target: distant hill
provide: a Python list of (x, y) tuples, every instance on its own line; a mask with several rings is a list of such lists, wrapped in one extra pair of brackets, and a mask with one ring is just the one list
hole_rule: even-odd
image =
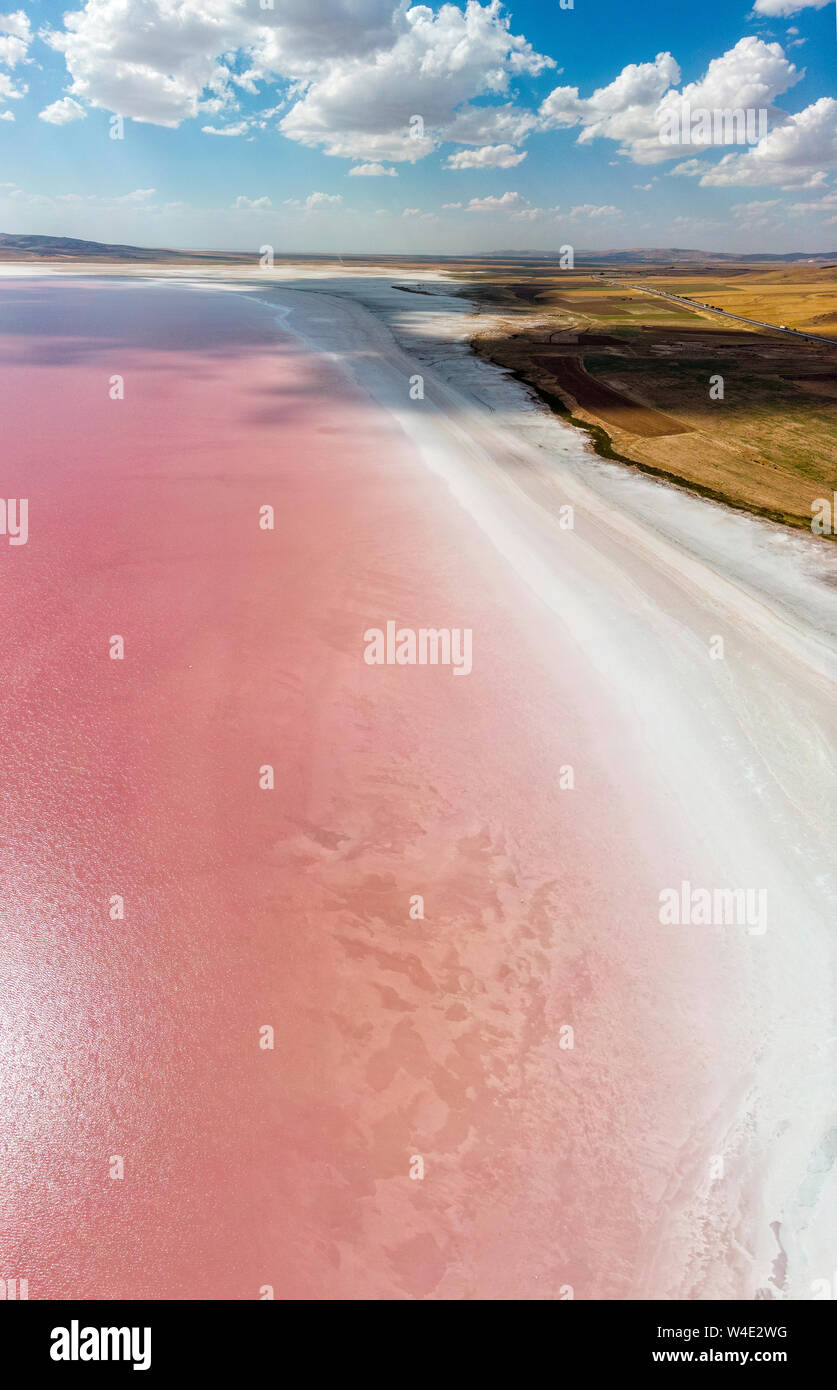
[[(575, 263), (674, 264), (698, 263), (704, 265), (708, 264), (757, 263), (781, 263), (833, 261), (837, 255), (836, 251), (820, 252), (760, 253), (728, 253), (679, 248), (629, 248), (631, 249), (595, 251), (576, 249), (574, 253)], [(490, 253), (491, 257), (543, 260), (558, 259), (559, 251), (549, 252), (501, 250)]]
[[(0, 234), (0, 262), (44, 260), (130, 262), (201, 262), (254, 264), (257, 260), (256, 252), (212, 252), (139, 247), (130, 245), (102, 243), (68, 237)], [(837, 261), (837, 251), (817, 253), (727, 253), (678, 248), (632, 248), (627, 250), (595, 251), (575, 249), (575, 264), (676, 265), (696, 264), (704, 266), (747, 263), (781, 264), (798, 262), (819, 263)], [(529, 250), (509, 249), (474, 255), (348, 254), (340, 258), (351, 264), (372, 261), (384, 261), (437, 264), (500, 260), (552, 262), (558, 259), (560, 251), (537, 252)], [(283, 250), (280, 259), (305, 260), (330, 263), (338, 257), (338, 253), (308, 253)]]
[(136, 247), (128, 245), (102, 243), (66, 237), (0, 234), (0, 261), (41, 259), (56, 260), (99, 260), (140, 262), (212, 260), (252, 260), (254, 256), (243, 253), (210, 253)]
[(836, 254), (833, 250), (828, 252), (750, 253), (708, 252), (695, 249), (671, 248), (635, 248), (627, 250), (586, 253), (590, 259), (604, 259), (608, 261), (644, 262), (655, 263), (662, 261), (676, 263), (698, 261), (702, 263), (763, 262), (781, 263), (785, 262), (833, 260)]

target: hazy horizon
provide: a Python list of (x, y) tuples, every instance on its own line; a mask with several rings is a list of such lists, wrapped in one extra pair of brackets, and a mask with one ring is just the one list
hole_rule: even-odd
[[(460, 259), (489, 260), (508, 257), (533, 258), (543, 257), (560, 258), (561, 246), (557, 243), (541, 249), (530, 247), (496, 247), (482, 252), (432, 250), (408, 252), (398, 249), (384, 248), (371, 252), (354, 251), (342, 246), (321, 252), (300, 246), (282, 247), (273, 245), (275, 258), (334, 257), (349, 256), (359, 259), (416, 259), (437, 260)], [(837, 250), (805, 250), (793, 249), (783, 252), (749, 250), (734, 252), (679, 245), (664, 246), (649, 244), (624, 247), (609, 246), (605, 248), (572, 247), (575, 261), (606, 259), (634, 252), (638, 255), (729, 256), (744, 260), (749, 259), (798, 257), (816, 260), (837, 255)], [(62, 233), (40, 232), (10, 233), (0, 229), (0, 237), (28, 238), (52, 242), (73, 242), (125, 249), (155, 252), (171, 252), (181, 255), (193, 253), (215, 256), (257, 254), (259, 249), (224, 246), (206, 246), (103, 241), (95, 237), (72, 237)]]

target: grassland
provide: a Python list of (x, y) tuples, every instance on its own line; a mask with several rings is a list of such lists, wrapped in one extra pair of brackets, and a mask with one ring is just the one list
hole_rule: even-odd
[[(548, 402), (588, 429), (600, 453), (668, 477), (702, 494), (794, 526), (810, 528), (813, 500), (837, 490), (837, 265), (716, 266), (667, 269), (603, 264), (592, 269), (560, 272), (553, 266), (494, 267), (467, 288), (481, 308), (473, 343), (476, 351), (527, 380)], [(731, 313), (834, 337), (834, 347), (748, 326), (709, 311), (663, 300), (644, 291), (653, 289), (709, 303)], [(710, 384), (723, 377), (723, 399), (712, 399)]]

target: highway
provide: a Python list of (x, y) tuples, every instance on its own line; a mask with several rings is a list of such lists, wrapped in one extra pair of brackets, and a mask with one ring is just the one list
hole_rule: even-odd
[(823, 343), (837, 348), (837, 339), (803, 332), (803, 331), (745, 317), (681, 296), (672, 295), (659, 290), (615, 280), (607, 280), (606, 283), (623, 289), (628, 288), (667, 299), (694, 309), (717, 314), (722, 317), (750, 325), (764, 328), (778, 333), (780, 332), (809, 341)]

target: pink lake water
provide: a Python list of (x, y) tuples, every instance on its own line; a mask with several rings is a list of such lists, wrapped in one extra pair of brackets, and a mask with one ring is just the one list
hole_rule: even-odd
[[(28, 1277), (30, 1298), (260, 1298), (372, 1299), (632, 1297), (645, 1283), (671, 1159), (687, 1133), (702, 998), (722, 986), (723, 963), (692, 942), (668, 961), (644, 918), (668, 869), (646, 805), (626, 774), (620, 716), (605, 704), (581, 653), (503, 562), (394, 423), (330, 362), (307, 353), (246, 295), (165, 286), (25, 279), (2, 287), (3, 492), (29, 498), (29, 543), (0, 547), (0, 630), (3, 649), (2, 942), (0, 1068), (5, 1121), (0, 1183), (2, 1277)], [(405, 625), (472, 629), (474, 670), (366, 665), (362, 633), (391, 619)], [(585, 770), (572, 792), (558, 785), (565, 765)], [(695, 982), (686, 997), (670, 987), (686, 966)], [(275, 507), (275, 530), (259, 529), (262, 505)], [(124, 637), (125, 660), (108, 658), (113, 635)], [(110, 920), (111, 896), (124, 898), (125, 920)], [(262, 765), (274, 767), (275, 789), (259, 788)], [(112, 376), (124, 377), (124, 400), (109, 399)]]

